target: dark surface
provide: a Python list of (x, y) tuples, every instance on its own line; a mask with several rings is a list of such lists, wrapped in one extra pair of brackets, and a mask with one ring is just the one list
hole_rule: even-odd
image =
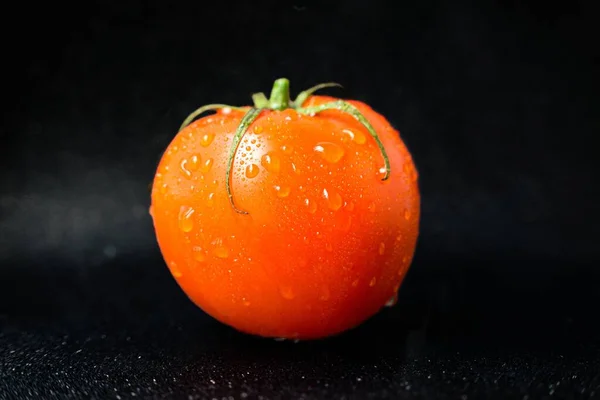
[[(411, 5), (389, 1), (308, 3), (214, 4), (210, 6), (127, 2), (90, 2), (67, 11), (80, 13), (75, 19), (59, 8), (7, 9), (10, 21), (2, 26), (8, 69), (0, 131), (2, 156), (0, 204), (0, 399), (47, 398), (361, 398), (588, 398), (600, 395), (600, 268), (596, 148), (589, 143), (598, 131), (598, 51), (593, 2), (572, 2), (555, 7), (541, 2), (415, 2)], [(253, 91), (268, 91), (272, 80), (281, 76), (291, 78), (294, 92), (323, 81), (338, 81), (346, 87), (337, 95), (363, 100), (388, 117), (401, 132), (416, 161), (422, 190), (422, 226), (418, 252), (395, 308), (386, 309), (364, 325), (337, 338), (311, 343), (276, 342), (244, 336), (208, 318), (184, 297), (161, 260), (148, 214), (149, 189), (156, 163), (184, 117), (197, 106), (213, 102), (245, 104)]]

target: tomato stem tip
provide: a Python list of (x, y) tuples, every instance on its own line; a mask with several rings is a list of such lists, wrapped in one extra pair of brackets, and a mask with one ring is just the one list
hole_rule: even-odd
[(269, 108), (273, 110), (280, 111), (284, 110), (290, 107), (291, 100), (290, 97), (290, 81), (286, 78), (278, 78), (274, 83), (269, 100)]

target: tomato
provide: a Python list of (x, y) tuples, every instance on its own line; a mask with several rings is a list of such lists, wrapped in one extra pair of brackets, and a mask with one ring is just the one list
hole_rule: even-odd
[[(362, 102), (315, 95), (313, 91), (333, 85), (320, 85), (302, 93), (292, 102), (289, 96), (289, 81), (284, 78), (276, 80), (269, 100), (261, 93), (253, 95), (254, 106), (236, 107), (213, 105), (201, 108), (190, 116), (168, 147), (159, 164), (153, 184), (151, 210), (157, 240), (165, 261), (178, 284), (194, 303), (214, 318), (240, 331), (259, 336), (298, 339), (316, 339), (338, 334), (360, 324), (376, 313), (395, 296), (413, 258), (419, 230), (420, 206), (417, 172), (410, 153), (397, 132), (384, 117)], [(216, 110), (214, 114), (193, 120), (206, 110)]]

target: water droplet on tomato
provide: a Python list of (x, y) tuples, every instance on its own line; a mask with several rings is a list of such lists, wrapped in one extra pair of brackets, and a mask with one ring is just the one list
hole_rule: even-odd
[(209, 172), (212, 167), (213, 163), (213, 159), (212, 158), (208, 158), (203, 164), (201, 170), (201, 171), (205, 173)]
[(268, 154), (264, 154), (261, 158), (261, 165), (268, 171), (275, 174), (279, 172), (280, 170), (280, 159), (278, 155), (273, 153), (266, 153)]
[(344, 232), (348, 232), (350, 230), (352, 223), (352, 216), (346, 216), (342, 221), (339, 226), (340, 230)]
[(401, 241), (403, 237), (402, 234), (398, 234), (396, 238), (396, 241)]
[(304, 203), (307, 207), (310, 214), (314, 214), (315, 213), (317, 209), (317, 203), (307, 198), (305, 198)]
[(213, 251), (213, 254), (217, 257), (223, 259), (225, 259), (229, 257), (229, 249), (226, 247), (222, 245), (218, 245)]
[(259, 133), (263, 132), (263, 130), (262, 126), (258, 125), (255, 125), (253, 130), (255, 134), (261, 134)]
[(200, 145), (204, 147), (208, 147), (213, 141), (215, 136), (213, 133), (205, 133), (200, 139)]
[(408, 262), (408, 258), (407, 256), (403, 256), (402, 259), (402, 263), (405, 264), (406, 264), (407, 260)]
[(345, 210), (350, 211), (348, 212), (352, 212), (354, 210), (355, 206), (353, 202), (348, 203), (345, 207)]
[(215, 193), (209, 193), (208, 197), (207, 195), (206, 205), (207, 207), (211, 207), (214, 206), (214, 201)]
[(196, 171), (198, 168), (201, 160), (200, 156), (196, 155), (192, 155), (189, 160), (189, 161), (186, 165), (187, 169), (190, 171)]
[(341, 160), (345, 153), (344, 149), (340, 146), (336, 144), (329, 142), (320, 142), (313, 149), (315, 152), (319, 153), (322, 158), (326, 161), (330, 163), (336, 163)]
[(378, 179), (382, 180), (382, 179), (386, 177), (387, 173), (387, 169), (384, 167), (382, 167), (378, 169), (377, 175)]
[(332, 189), (328, 190), (327, 189), (323, 189), (323, 196), (326, 200), (329, 208), (334, 211), (336, 211), (340, 209), (343, 203), (341, 195), (336, 191)]
[(352, 283), (352, 285), (353, 287), (357, 287), (359, 283), (359, 279), (355, 279)]
[(284, 154), (288, 155), (292, 154), (293, 150), (293, 146), (291, 145), (283, 145), (281, 146), (281, 150)]
[(190, 178), (192, 174), (191, 175), (191, 171), (187, 168), (188, 160), (186, 159), (182, 159), (180, 163), (180, 168), (186, 178)]
[(380, 255), (384, 255), (386, 247), (384, 242), (381, 242), (379, 246), (379, 247), (378, 251)]
[(251, 305), (250, 301), (248, 301), (245, 297), (243, 298), (242, 299), (242, 304), (246, 307), (250, 306)]
[(375, 212), (377, 208), (376, 204), (374, 201), (369, 204), (368, 209), (371, 212)]
[(165, 183), (160, 186), (159, 191), (162, 194), (166, 194), (168, 190), (168, 185)]
[(276, 190), (277, 197), (283, 198), (287, 197), (290, 193), (291, 190), (289, 186), (284, 186), (286, 185), (281, 186), (277, 185), (275, 187), (274, 185), (275, 192)]
[(375, 286), (377, 282), (377, 278), (375, 277), (374, 277), (370, 280), (369, 285), (370, 287), (374, 287)]
[(411, 213), (409, 209), (405, 209), (404, 212), (404, 219), (408, 221), (411, 217)]
[(294, 293), (292, 288), (288, 286), (282, 286), (279, 288), (281, 296), (285, 299), (290, 300), (295, 298), (295, 293)]
[(391, 307), (394, 306), (397, 302), (398, 298), (397, 294), (395, 294), (386, 302), (385, 306), (387, 307)]
[(183, 274), (176, 263), (172, 261), (169, 264), (169, 268), (171, 272), (172, 275), (177, 278), (183, 276)]
[(360, 145), (364, 144), (366, 141), (366, 136), (360, 131), (353, 131), (348, 129), (344, 129), (342, 132), (352, 141)]
[(319, 298), (321, 301), (325, 301), (329, 300), (330, 296), (330, 291), (328, 287), (327, 286), (323, 286), (321, 292), (321, 294)]
[(179, 219), (179, 226), (182, 231), (187, 233), (192, 230), (194, 226), (194, 222), (192, 218), (193, 214), (196, 211), (191, 207), (183, 206), (180, 208)]
[(259, 172), (259, 167), (255, 164), (250, 164), (246, 166), (245, 171), (245, 176), (250, 179), (251, 179), (257, 176)]
[(326, 243), (326, 249), (328, 252), (332, 252), (333, 251), (333, 247), (331, 243), (327, 242), (329, 243)]
[(197, 246), (196, 245), (193, 249), (193, 258), (198, 262), (203, 262), (206, 260), (206, 256), (204, 251), (201, 247)]

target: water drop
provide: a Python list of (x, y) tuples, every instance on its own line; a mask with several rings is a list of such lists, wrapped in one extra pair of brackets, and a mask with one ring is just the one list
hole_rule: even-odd
[(326, 200), (329, 208), (334, 211), (336, 211), (340, 209), (343, 203), (341, 196), (337, 191), (331, 190), (323, 189), (323, 196)]
[(377, 208), (376, 203), (376, 201), (375, 203), (374, 201), (369, 204), (368, 209), (371, 212), (375, 212)]
[(190, 171), (196, 171), (198, 168), (201, 160), (200, 156), (196, 155), (194, 155), (190, 157), (189, 161), (186, 165), (187, 169)]
[(398, 298), (397, 294), (395, 294), (386, 302), (385, 306), (387, 307), (391, 307), (394, 306), (397, 302)]
[(283, 145), (281, 146), (281, 150), (284, 154), (288, 155), (292, 154), (293, 150), (293, 146), (289, 145)]
[(383, 179), (387, 174), (387, 169), (384, 167), (380, 167), (377, 174), (378, 179), (383, 180)]
[(411, 213), (409, 209), (405, 209), (404, 212), (404, 219), (408, 221), (411, 217)]
[(203, 164), (201, 170), (201, 171), (205, 173), (209, 172), (212, 167), (213, 163), (213, 159), (212, 158), (208, 158)]
[(332, 244), (328, 242), (327, 244), (326, 242), (326, 249), (328, 252), (332, 252), (333, 250)]
[(191, 207), (185, 206), (180, 207), (179, 220), (179, 225), (180, 229), (184, 232), (189, 232), (193, 229), (194, 225), (194, 220), (193, 222), (192, 216), (195, 210)]
[(323, 159), (330, 163), (336, 163), (341, 160), (345, 153), (344, 149), (338, 145), (330, 142), (320, 142), (312, 149), (316, 152), (320, 154)]
[(276, 154), (272, 153), (266, 153), (268, 154), (264, 154), (261, 158), (261, 165), (268, 171), (272, 173), (278, 173), (280, 170), (280, 159)]
[(182, 276), (183, 274), (176, 263), (172, 261), (172, 262), (169, 263), (169, 268), (171, 272), (172, 275), (177, 278)]
[(187, 168), (188, 160), (186, 159), (182, 159), (180, 163), (180, 168), (186, 178), (190, 178), (192, 174), (191, 173), (189, 169)]
[(246, 166), (245, 171), (245, 176), (250, 179), (251, 179), (257, 176), (259, 172), (259, 167), (255, 164), (250, 164)]
[(200, 145), (204, 147), (208, 147), (213, 141), (215, 136), (213, 133), (205, 133), (200, 139)]
[(166, 194), (166, 193), (168, 189), (168, 185), (165, 183), (164, 185), (163, 183), (159, 189), (160, 193), (162, 194)]
[(262, 126), (258, 125), (255, 125), (254, 129), (253, 130), (255, 134), (261, 134), (259, 133), (263, 132), (263, 130)]
[(295, 295), (292, 288), (288, 286), (281, 286), (280, 289), (280, 293), (282, 297), (288, 300), (294, 299)]
[(222, 245), (220, 245), (216, 247), (213, 252), (216, 257), (223, 259), (225, 259), (229, 257), (229, 249), (226, 247)]
[(326, 301), (329, 300), (330, 296), (330, 291), (328, 287), (327, 286), (323, 286), (320, 297), (318, 298), (322, 301)]
[(359, 279), (355, 279), (352, 283), (353, 288), (354, 287), (357, 287), (359, 282)]
[(348, 232), (350, 229), (352, 225), (352, 216), (347, 216), (347, 217), (343, 219), (339, 226), (340, 230), (344, 232)]
[(197, 246), (196, 245), (193, 249), (193, 258), (198, 262), (203, 262), (206, 260), (206, 256), (204, 251), (201, 247)]
[(352, 212), (354, 210), (355, 206), (353, 202), (351, 202), (347, 204), (345, 208), (347, 211)]
[(402, 259), (402, 263), (405, 264), (406, 264), (407, 260), (408, 262), (408, 258), (407, 256), (403, 256)]
[(304, 203), (307, 207), (310, 214), (314, 214), (315, 213), (317, 209), (317, 205), (316, 202), (309, 200), (311, 199), (305, 198)]
[(385, 249), (386, 247), (384, 242), (381, 242), (379, 246), (379, 247), (378, 251), (380, 255), (384, 255), (385, 251)]
[(242, 299), (242, 304), (246, 307), (250, 306), (251, 305), (250, 301), (248, 301), (245, 297), (243, 298)]
[(209, 193), (209, 194), (206, 201), (206, 206), (208, 207), (212, 207), (214, 205), (214, 201), (215, 193)]
[(366, 137), (361, 131), (357, 131), (355, 132), (348, 129), (344, 129), (342, 132), (349, 137), (349, 139), (360, 145), (364, 144), (366, 141)]
[(370, 287), (374, 287), (375, 286), (377, 282), (377, 278), (375, 277), (373, 277), (369, 283), (369, 284)]
[(400, 242), (402, 239), (403, 238), (402, 234), (398, 234), (396, 238), (396, 241)]
[(289, 186), (284, 186), (286, 185), (281, 186), (277, 185), (275, 187), (274, 185), (275, 192), (276, 190), (277, 197), (283, 198), (287, 197), (290, 193), (291, 190)]
[(252, 150), (251, 146), (246, 146), (245, 149), (248, 153), (249, 152)]

